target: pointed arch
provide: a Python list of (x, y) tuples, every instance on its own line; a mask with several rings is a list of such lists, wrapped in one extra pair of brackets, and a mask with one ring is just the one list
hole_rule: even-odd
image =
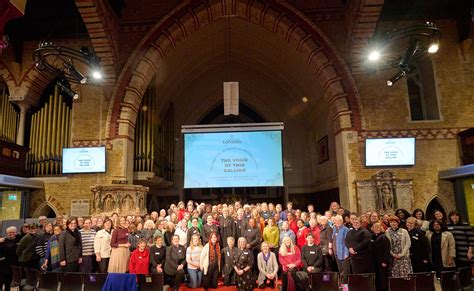
[(153, 75), (159, 70), (169, 54), (192, 34), (224, 16), (234, 16), (260, 26), (292, 46), (306, 62), (308, 73), (312, 74), (320, 82), (325, 97), (329, 102), (333, 125), (335, 133), (344, 130), (359, 130), (361, 126), (361, 119), (358, 103), (358, 94), (355, 83), (344, 61), (330, 41), (316, 25), (295, 8), (283, 1), (271, 0), (257, 0), (253, 1), (239, 0), (205, 0), (193, 1), (187, 0), (177, 7), (152, 28), (137, 46), (125, 65), (114, 88), (108, 116), (107, 134), (109, 138), (124, 138), (132, 140), (138, 109), (145, 91)]

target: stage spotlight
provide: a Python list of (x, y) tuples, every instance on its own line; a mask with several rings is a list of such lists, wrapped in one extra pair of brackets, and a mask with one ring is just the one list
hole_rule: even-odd
[(100, 80), (98, 79), (102, 79), (102, 75), (100, 71), (97, 69), (95, 69), (92, 73), (92, 77), (93, 75), (94, 79)]
[(62, 93), (66, 94), (74, 100), (78, 100), (79, 98), (79, 94), (75, 92), (66, 86), (63, 82), (59, 81), (58, 80), (57, 84), (60, 88)]
[(87, 78), (81, 73), (69, 62), (64, 62), (64, 66), (69, 73), (79, 82), (82, 84), (84, 84), (87, 82)]
[(439, 43), (438, 41), (434, 41), (434, 42), (429, 45), (431, 46), (429, 46), (427, 51), (432, 54), (437, 53), (439, 49)]
[(380, 59), (380, 52), (376, 50), (374, 50), (370, 52), (368, 58), (371, 61), (376, 61)]
[(394, 84), (399, 80), (406, 75), (406, 72), (404, 71), (399, 71), (398, 73), (388, 80), (387, 81), (387, 86), (393, 86), (393, 84)]

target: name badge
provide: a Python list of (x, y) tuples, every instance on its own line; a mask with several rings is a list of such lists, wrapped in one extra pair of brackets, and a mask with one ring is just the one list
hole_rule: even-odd
[(160, 255), (160, 252), (155, 252), (155, 255)]
[(314, 251), (310, 251), (310, 254), (315, 254), (315, 252)]
[(411, 237), (416, 240), (420, 239), (416, 236)]
[(183, 251), (180, 249), (177, 251), (181, 253)]
[(248, 255), (250, 253), (248, 252), (243, 252), (243, 254)]
[(227, 256), (230, 256), (230, 252), (228, 250), (227, 252)]
[(126, 236), (129, 236), (129, 233), (126, 233)]
[(137, 258), (142, 259), (142, 257), (140, 256)]

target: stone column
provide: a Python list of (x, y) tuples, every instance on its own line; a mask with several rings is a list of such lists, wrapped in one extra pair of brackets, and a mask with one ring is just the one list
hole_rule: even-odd
[(340, 198), (341, 206), (352, 211), (357, 211), (357, 207), (356, 190), (354, 184), (356, 178), (356, 174), (351, 168), (351, 163), (350, 154), (353, 154), (352, 149), (356, 149), (358, 146), (358, 136), (356, 131), (340, 131), (335, 137), (338, 179)]
[(122, 160), (121, 176), (128, 181), (129, 184), (133, 184), (133, 167), (134, 163), (133, 159), (134, 155), (134, 128), (130, 124), (126, 123), (121, 123), (119, 126), (119, 138), (116, 140), (119, 146), (122, 151)]
[(28, 107), (26, 104), (22, 103), (17, 103), (20, 109), (20, 114), (18, 128), (17, 132), (16, 143), (19, 145), (24, 146), (25, 125), (26, 115), (27, 109), (28, 111)]

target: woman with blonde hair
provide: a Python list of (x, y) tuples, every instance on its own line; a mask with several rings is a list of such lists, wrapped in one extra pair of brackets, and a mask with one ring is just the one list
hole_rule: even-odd
[(200, 260), (203, 248), (201, 243), (200, 234), (195, 234), (191, 236), (190, 245), (187, 249), (186, 254), (186, 259), (189, 278), (189, 288), (198, 288), (201, 283), (202, 275)]
[(254, 287), (255, 281), (252, 274), (252, 268), (254, 264), (254, 257), (252, 251), (247, 247), (248, 245), (246, 238), (240, 237), (238, 240), (238, 248), (234, 254), (234, 269), (237, 275), (237, 289), (240, 291), (252, 291)]
[(258, 254), (257, 259), (257, 264), (259, 272), (258, 277), (258, 286), (261, 290), (267, 286), (274, 288), (275, 284), (278, 280), (277, 278), (278, 266), (276, 255), (271, 251), (268, 243), (264, 241), (261, 245), (261, 249), (262, 251)]
[(410, 258), (413, 270), (414, 273), (429, 272), (430, 270), (430, 245), (424, 231), (418, 227), (418, 220), (414, 217), (409, 217), (406, 221), (406, 225), (408, 233), (410, 237), (411, 242), (410, 251)]
[(145, 239), (147, 243), (148, 246), (153, 245), (153, 235), (155, 232), (155, 224), (153, 220), (149, 219), (150, 220), (146, 220), (143, 226), (143, 230), (141, 232), (141, 238)]
[(282, 268), (282, 283), (283, 291), (292, 291), (296, 290), (296, 284), (295, 280), (298, 269), (301, 265), (301, 256), (299, 248), (295, 245), (289, 236), (284, 236), (279, 250), (279, 261)]
[(129, 247), (131, 245), (128, 241), (128, 230), (125, 226), (126, 219), (123, 216), (118, 219), (119, 224), (112, 233), (111, 241), (110, 243), (112, 250), (109, 261), (108, 272), (115, 273), (123, 273), (127, 272), (130, 255)]
[(173, 222), (169, 221), (166, 225), (164, 231), (164, 241), (166, 246), (170, 246), (172, 243), (172, 238), (174, 234), (175, 230), (175, 225)]

